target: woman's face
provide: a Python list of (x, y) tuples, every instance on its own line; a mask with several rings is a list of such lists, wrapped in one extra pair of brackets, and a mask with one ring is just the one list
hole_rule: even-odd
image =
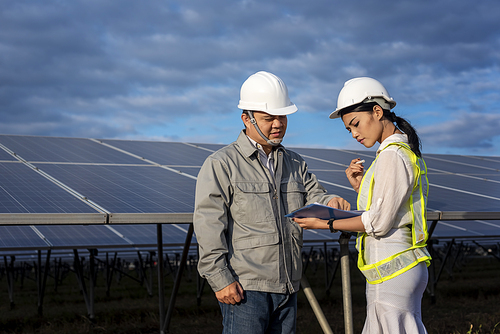
[(368, 148), (374, 146), (377, 142), (381, 143), (381, 141), (384, 126), (380, 120), (380, 115), (375, 109), (372, 113), (368, 111), (352, 112), (343, 116), (342, 119), (347, 130), (351, 133), (353, 138)]

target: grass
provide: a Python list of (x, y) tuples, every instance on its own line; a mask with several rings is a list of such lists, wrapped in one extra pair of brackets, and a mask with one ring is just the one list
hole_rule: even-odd
[[(36, 285), (34, 281), (25, 279), (22, 285), (19, 281), (15, 283), (14, 292), (15, 307), (10, 309), (6, 278), (2, 277), (0, 283), (0, 333), (73, 333), (159, 333), (159, 316), (157, 286), (153, 290), (155, 295), (149, 297), (145, 288), (127, 277), (113, 282), (110, 297), (106, 296), (104, 278), (99, 274), (95, 294), (95, 320), (89, 321), (85, 304), (74, 274), (70, 274), (55, 292), (53, 281), (49, 278), (47, 284), (42, 317), (38, 315)], [(422, 303), (423, 320), (429, 333), (461, 334), (470, 333), (500, 333), (500, 262), (491, 258), (477, 258), (469, 261), (452, 275), (444, 273), (439, 281), (436, 292), (436, 302), (432, 303), (429, 295), (425, 294)], [(221, 332), (221, 316), (215, 297), (207, 285), (203, 294), (201, 306), (197, 306), (196, 295), (196, 281), (184, 276), (179, 293), (168, 333), (180, 334), (185, 333), (201, 333), (208, 334)], [(325, 290), (324, 272), (321, 265), (314, 270), (311, 266), (306, 273), (310, 283), (334, 333), (344, 333), (343, 312), (340, 277), (338, 272), (335, 278), (329, 295)], [(360, 333), (365, 319), (364, 281), (356, 268), (351, 267), (352, 293), (354, 333)], [(321, 329), (304, 294), (300, 291), (298, 301), (299, 312), (297, 321), (298, 333), (322, 333)], [(166, 290), (168, 298), (172, 287), (172, 278), (166, 277)]]

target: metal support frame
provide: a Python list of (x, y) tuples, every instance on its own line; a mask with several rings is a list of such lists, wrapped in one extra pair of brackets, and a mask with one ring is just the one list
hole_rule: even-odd
[(13, 292), (13, 287), (14, 283), (13, 276), (15, 257), (16, 256), (10, 256), (10, 263), (7, 259), (7, 256), (4, 256), (4, 261), (5, 265), (6, 275), (8, 286), (8, 290), (10, 302), (10, 309), (13, 309), (15, 306)]
[(475, 241), (473, 241), (476, 245), (483, 249), (487, 254), (492, 256), (496, 258), (496, 259), (500, 261), (500, 256), (496, 254), (490, 249), (486, 249), (486, 248)]
[(303, 261), (303, 266), (302, 273), (304, 274), (306, 271), (312, 258), (312, 254), (314, 249), (314, 246), (311, 246), (308, 254), (307, 257), (302, 259)]
[[(428, 275), (429, 275), (427, 288), (426, 289), (430, 296), (431, 300), (431, 304), (435, 304), (436, 300), (435, 293), (436, 282), (435, 275), (435, 269), (434, 260), (431, 260), (431, 263), (428, 269)], [(429, 238), (427, 248), (430, 254), (432, 259), (435, 259), (435, 251), (433, 245), (435, 241), (436, 240), (430, 239)]]
[[(441, 257), (436, 250), (434, 245), (437, 244), (437, 240), (429, 239), (427, 247), (432, 258), (431, 263), (429, 267), (429, 280), (428, 285), (426, 290), (429, 294), (431, 298), (431, 303), (435, 304), (436, 300), (435, 291), (440, 278), (445, 268), (451, 277), (453, 276), (453, 269), (455, 266), (459, 257), (462, 255), (464, 246), (462, 241), (457, 247), (457, 245), (454, 238), (447, 244), (444, 254)], [(439, 267), (437, 274), (436, 273), (436, 261), (438, 258), (441, 260), (441, 264)], [(455, 252), (453, 249), (455, 245), (456, 247)], [(449, 262), (451, 258), (451, 265)], [(448, 264), (449, 268), (446, 267)]]
[[(37, 288), (37, 310), (39, 315), (42, 316), (43, 314), (43, 299), (44, 299), (46, 283), (48, 274), (50, 270), (50, 260), (51, 250), (47, 251), (46, 259), (44, 265), (42, 265), (42, 250), (37, 250), (37, 261), (33, 266), (35, 270), (36, 275), (35, 279)], [(10, 256), (10, 261), (9, 263), (6, 256), (4, 256), (4, 260), (6, 272), (6, 276), (8, 284), (8, 290), (10, 302), (10, 308), (13, 309), (15, 305), (14, 300), (14, 277), (15, 269), (14, 264), (15, 260), (15, 256)], [(24, 264), (21, 270), (21, 277), (24, 278)]]
[[(202, 278), (198, 273), (197, 278), (197, 306), (201, 306), (201, 297), (203, 293), (206, 282), (206, 279)], [(199, 249), (197, 246), (197, 256), (199, 260)]]
[[(153, 296), (152, 289), (152, 284), (153, 268), (152, 264), (153, 260), (154, 252), (150, 252), (149, 257), (144, 261), (141, 254), (140, 255), (140, 251), (137, 251), (137, 253), (139, 261), (139, 271), (141, 279), (140, 278), (140, 283), (142, 284), (144, 283), (146, 287), (149, 296)], [(145, 267), (148, 263), (149, 265), (149, 269), (150, 275), (147, 275), (147, 270)]]
[(351, 287), (350, 275), (349, 246), (349, 241), (351, 234), (343, 232), (340, 237), (339, 240), (341, 251), (341, 258), (340, 260), (341, 264), (342, 280), (343, 302), (344, 313), (345, 333), (350, 334), (354, 333), (353, 326), (352, 308)]
[(172, 291), (172, 293), (170, 297), (170, 301), (165, 320), (163, 328), (168, 332), (168, 330), (173, 310), (175, 306), (175, 302), (179, 287), (184, 268), (186, 266), (186, 262), (189, 249), (191, 244), (192, 236), (194, 232), (193, 224), (190, 224), (186, 237), (185, 243), (181, 259)]
[(303, 290), (320, 325), (322, 329), (325, 334), (333, 334), (332, 330), (319, 304), (313, 292), (305, 275), (303, 274), (301, 278), (301, 285)]
[(162, 225), (157, 223), (157, 242), (158, 252), (157, 250), (158, 258), (158, 264), (157, 268), (158, 278), (158, 283), (159, 305), (159, 315), (160, 333), (165, 333), (163, 327), (165, 316), (165, 301), (164, 270), (163, 247), (162, 229)]
[(51, 250), (49, 249), (46, 256), (45, 264), (43, 267), (43, 273), (42, 270), (42, 257), (41, 250), (38, 250), (38, 259), (37, 272), (37, 276), (36, 281), (37, 279), (38, 302), (37, 307), (38, 305), (38, 313), (41, 317), (43, 314), (43, 301), (44, 297), (47, 278), (50, 268), (50, 262)]
[(54, 276), (53, 274), (54, 282), (54, 291), (57, 291), (59, 284), (61, 284), (63, 279), (63, 276), (65, 276), (65, 272), (62, 271), (63, 266), (62, 261), (62, 260), (60, 257), (59, 259), (55, 258), (54, 261)]
[[(340, 249), (340, 258), (337, 262), (331, 280), (328, 274), (328, 266), (326, 242), (324, 244), (325, 272), (328, 290), (339, 264), (341, 265), (343, 302), (344, 313), (345, 333), (348, 334), (354, 334), (352, 311), (351, 284), (350, 277), (350, 263), (349, 240), (352, 234), (348, 233), (342, 233), (339, 239)], [(306, 259), (306, 264), (302, 275), (301, 284), (305, 294), (324, 333), (333, 333), (310, 286), (305, 275), (305, 271), (312, 256), (313, 248), (312, 246)]]
[(455, 256), (454, 256), (453, 260), (449, 269), (447, 269), (448, 273), (452, 278), (453, 276), (453, 268), (456, 266), (458, 258), (461, 256), (463, 247), (464, 247), (463, 241), (461, 241), (459, 245), (458, 243), (458, 248), (455, 252)]
[(185, 267), (194, 230), (192, 222), (189, 226), (185, 241), (182, 255), (176, 275), (172, 292), (170, 296), (170, 300), (166, 315), (164, 315), (165, 305), (164, 300), (165, 296), (164, 294), (163, 255), (163, 241), (161, 224), (157, 224), (157, 237), (159, 260), (161, 259), (161, 266), (159, 266), (158, 273), (159, 302), (160, 314), (160, 334), (168, 333), (168, 330), (173, 311), (183, 272)]
[(324, 259), (325, 265), (325, 291), (327, 295), (329, 295), (335, 276), (340, 264), (340, 255), (337, 261), (335, 261), (335, 248), (332, 248), (332, 263), (333, 271), (330, 277), (329, 268), (330, 266), (328, 262), (328, 257), (327, 242), (324, 242), (324, 251), (325, 255)]
[(79, 257), (78, 250), (74, 248), (74, 265), (75, 271), (86, 305), (89, 318), (93, 322), (95, 318), (94, 307), (95, 278), (96, 279), (95, 261), (95, 257), (97, 254), (97, 249), (89, 249), (90, 254), (89, 257), (89, 288), (87, 292), (87, 290), (82, 262)]
[[(171, 261), (169, 255), (167, 254), (169, 253), (165, 253), (165, 262), (168, 267), (169, 272), (164, 275), (172, 274), (172, 280), (174, 283), (175, 279), (175, 274), (177, 271), (178, 270), (179, 256), (178, 254), (174, 254), (175, 259), (174, 259)], [(172, 267), (172, 263), (171, 262), (173, 262), (173, 266)]]
[(317, 319), (324, 333), (330, 334), (333, 333), (329, 324), (322, 310), (306, 277), (305, 273), (312, 258), (314, 247), (315, 246), (311, 246), (309, 252), (306, 256), (302, 256), (303, 267), (301, 279), (300, 283), (303, 291)]
[(109, 297), (110, 295), (110, 290), (113, 277), (113, 276), (115, 272), (115, 266), (117, 262), (117, 252), (114, 253), (114, 256), (110, 266), (109, 261), (109, 252), (106, 252), (106, 296)]
[[(135, 270), (139, 273), (139, 278), (134, 277), (121, 269), (119, 264), (121, 263), (117, 257), (117, 252), (115, 252), (114, 258), (110, 265), (109, 260), (109, 256), (106, 252), (106, 261), (103, 261), (95, 257), (94, 256), (94, 261), (102, 263), (106, 266), (106, 277), (107, 291), (106, 293), (109, 298), (109, 291), (112, 281), (114, 274), (119, 273), (120, 277), (124, 276), (129, 278), (137, 282), (141, 285), (145, 284), (149, 296), (152, 296), (152, 268), (150, 268), (151, 276), (146, 275), (146, 269), (144, 268), (145, 264), (151, 264), (153, 258), (149, 256), (145, 263), (142, 259), (143, 258), (139, 258), (139, 268)], [(138, 254), (140, 256), (139, 251)]]
[[(187, 264), (187, 258), (193, 232), (192, 219), (192, 214), (177, 214), (165, 217), (164, 214), (156, 214), (152, 216), (157, 220), (151, 221), (151, 215), (132, 216), (122, 215), (117, 221), (110, 213), (104, 221), (101, 217), (92, 221), (92, 224), (98, 224), (117, 223), (126, 218), (126, 223), (157, 224), (158, 270), (159, 290), (160, 301), (159, 305), (161, 333), (167, 333), (183, 270)], [(189, 223), (189, 230), (187, 234), (182, 257), (175, 271), (177, 272), (169, 306), (165, 317), (164, 271), (165, 267), (161, 227), (162, 223)], [(500, 220), (500, 212), (438, 212), (428, 212), (428, 220), (432, 222), (429, 228), (429, 237), (431, 237), (436, 226), (439, 221), (472, 220)], [(74, 254), (75, 271), (92, 321), (94, 317), (93, 302), (93, 295), (96, 276), (95, 261), (99, 261), (91, 251), (89, 266), (90, 274), (89, 278), (90, 282), (89, 293), (86, 289), (83, 266), (79, 258), (76, 248)], [(449, 247), (437, 275), (435, 271), (435, 265), (431, 264), (429, 271), (429, 278), (432, 283), (427, 287), (431, 290), (431, 298), (435, 299), (435, 285), (439, 279), (443, 269), (447, 269), (443, 263), (452, 258), (451, 269), (456, 265), (462, 255), (464, 248), (462, 244), (454, 255), (449, 256), (452, 252), (453, 242)], [(19, 275), (19, 271), (15, 270), (14, 266), (15, 256), (4, 255), (5, 274), (7, 278), (11, 308), (14, 308), (13, 288), (15, 275)], [(348, 268), (350, 255), (348, 245), (348, 239), (343, 246), (341, 238), (341, 260), (335, 264), (342, 266), (343, 289), (349, 286), (351, 281), (344, 276), (349, 276)], [(30, 214), (21, 216), (8, 214), (10, 215), (0, 215), (0, 225), (32, 225), (34, 216)], [(47, 262), (42, 276), (41, 256), (39, 258), (38, 272), (39, 296), (39, 307), (43, 302), (43, 294), (47, 276), (50, 275)], [(348, 294), (343, 290), (344, 298), (344, 309), (348, 310), (345, 315), (346, 327), (346, 333), (352, 322), (352, 312), (350, 308), (350, 288)], [(67, 216), (62, 215), (57, 217), (41, 216), (39, 221), (57, 225), (63, 225), (67, 223), (67, 219), (61, 219)], [(500, 235), (484, 236), (490, 238), (498, 238), (493, 242), (497, 242), (497, 250), (487, 251), (491, 255), (500, 260), (500, 244), (496, 240), (500, 239)], [(325, 277), (329, 278), (328, 253), (326, 247), (324, 252), (326, 268)], [(436, 260), (439, 254), (434, 250), (433, 241), (429, 238), (429, 250)], [(59, 282), (59, 271), (62, 267), (56, 265), (55, 276), (55, 290)], [(199, 281), (198, 292), (198, 301), (205, 285), (205, 280)], [(110, 270), (119, 272), (116, 265), (116, 255)], [(330, 286), (336, 269), (327, 285), (327, 290)], [(87, 222), (90, 216), (81, 217)], [(482, 247), (478, 242), (473, 241), (477, 246)], [(312, 259), (312, 249), (308, 256)], [(307, 268), (309, 260), (305, 262), (305, 268)], [(113, 275), (108, 273), (107, 279)], [(137, 217), (144, 217), (137, 221)], [(108, 280), (108, 292), (110, 284)]]
[(201, 306), (201, 297), (203, 294), (204, 288), (206, 284), (206, 279), (201, 278), (198, 274), (197, 281), (197, 306)]
[(447, 247), (446, 252), (443, 259), (437, 275), (435, 281), (434, 285), (435, 283), (437, 286), (437, 283), (439, 280), (447, 262), (450, 256), (452, 249), (455, 244), (455, 239), (452, 239), (450, 243), (449, 243)]

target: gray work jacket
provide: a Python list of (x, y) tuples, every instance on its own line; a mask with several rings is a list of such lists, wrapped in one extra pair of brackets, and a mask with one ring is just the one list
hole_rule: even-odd
[(239, 282), (245, 290), (279, 293), (293, 293), (299, 290), (302, 267), (301, 254), (302, 242), (302, 228), (284, 215), (305, 205), (316, 202), (325, 204), (336, 195), (328, 195), (315, 176), (308, 171), (307, 165), (301, 156), (280, 146), (273, 150), (275, 166), (275, 181), (269, 171), (260, 161), (257, 148), (251, 144), (243, 129), (236, 141), (209, 156), (203, 165), (197, 178), (194, 218), (194, 227), (199, 248), (199, 258), (198, 269), (201, 276), (206, 279), (214, 291), (219, 291), (235, 281)]

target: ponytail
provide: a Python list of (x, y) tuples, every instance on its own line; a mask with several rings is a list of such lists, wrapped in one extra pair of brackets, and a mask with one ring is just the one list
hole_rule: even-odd
[(395, 113), (384, 109), (384, 116), (390, 121), (396, 124), (397, 128), (408, 136), (409, 145), (413, 152), (420, 158), (422, 157), (420, 149), (421, 147), (421, 142), (419, 137), (414, 127), (405, 119), (396, 115)]

